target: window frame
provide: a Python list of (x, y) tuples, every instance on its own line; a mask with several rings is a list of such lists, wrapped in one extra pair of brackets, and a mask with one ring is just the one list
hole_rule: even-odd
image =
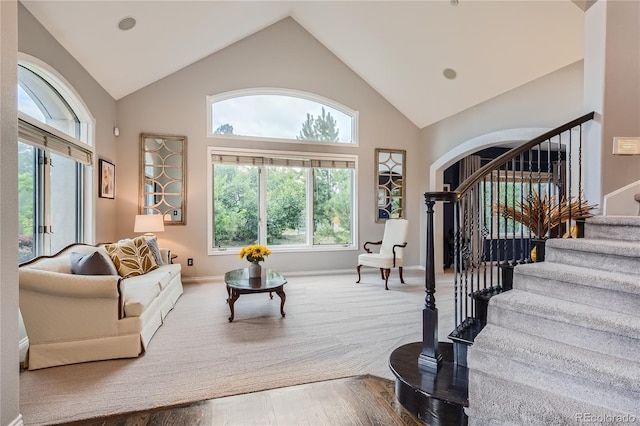
[[(229, 91), (215, 95), (206, 95), (206, 103), (207, 137), (217, 139), (270, 142), (275, 143), (292, 143), (304, 145), (346, 147), (358, 148), (359, 144), (358, 130), (359, 116), (358, 112), (330, 99), (308, 92), (292, 89), (260, 87)], [(250, 96), (253, 95), (268, 95), (292, 97), (308, 100), (337, 110), (351, 117), (352, 119), (351, 128), (352, 142), (342, 142), (318, 141), (269, 137), (215, 134), (214, 132), (212, 118), (212, 107), (214, 103), (235, 98)]]
[[(297, 252), (321, 252), (350, 251), (358, 249), (358, 159), (357, 155), (287, 151), (261, 150), (253, 150), (241, 148), (221, 148), (209, 146), (207, 150), (207, 192), (208, 196), (207, 209), (208, 218), (207, 223), (207, 237), (208, 255), (237, 255), (242, 247), (214, 247), (215, 218), (214, 213), (214, 196), (213, 191), (214, 183), (212, 155), (232, 155), (259, 156), (267, 158), (317, 159), (355, 162), (351, 187), (352, 195), (351, 199), (352, 213), (351, 226), (352, 240), (351, 244), (315, 245), (313, 241), (313, 201), (308, 197), (309, 191), (313, 192), (313, 173), (307, 172), (312, 176), (306, 181), (307, 201), (307, 243), (303, 245), (269, 245), (272, 252), (286, 253)], [(260, 192), (265, 195), (259, 195), (258, 209), (261, 218), (258, 233), (260, 244), (266, 245), (267, 231), (266, 211), (267, 207), (266, 199), (266, 173), (262, 173), (264, 177), (260, 177)]]
[[(85, 103), (73, 87), (54, 69), (44, 62), (27, 54), (18, 52), (18, 65), (34, 74), (43, 84), (36, 83), (35, 86), (25, 86), (29, 80), (19, 81), (19, 85), (25, 92), (40, 108), (46, 106), (41, 101), (57, 103), (66, 107), (75, 122), (73, 134), (69, 134), (50, 125), (45, 121), (50, 119), (57, 120), (47, 112), (42, 112), (45, 122), (19, 111), (19, 130), (28, 132), (18, 136), (20, 141), (35, 148), (34, 191), (35, 202), (34, 213), (34, 242), (35, 256), (51, 255), (55, 248), (51, 246), (51, 239), (47, 232), (51, 230), (52, 198), (50, 182), (53, 177), (51, 170), (51, 156), (58, 155), (70, 158), (74, 161), (75, 198), (76, 204), (74, 208), (77, 218), (75, 225), (76, 234), (75, 241), (93, 243), (95, 239), (95, 230), (93, 186), (95, 169), (93, 165), (96, 160), (93, 143), (95, 136), (95, 121)], [(31, 136), (46, 135), (53, 144), (48, 149)], [(84, 162), (74, 155), (86, 153), (87, 162)], [(61, 146), (67, 146), (70, 151), (60, 150)], [(54, 160), (53, 167), (57, 166)]]

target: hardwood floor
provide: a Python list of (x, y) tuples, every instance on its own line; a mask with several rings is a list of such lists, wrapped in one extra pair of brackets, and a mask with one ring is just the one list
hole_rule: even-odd
[(177, 406), (71, 423), (71, 425), (116, 426), (177, 425), (236, 425), (240, 426), (259, 425), (281, 425), (286, 426), (309, 425), (317, 426), (326, 425), (336, 426), (341, 425), (425, 425), (403, 408), (396, 400), (393, 381), (369, 375), (352, 377), (270, 390), (203, 401), (184, 406)]

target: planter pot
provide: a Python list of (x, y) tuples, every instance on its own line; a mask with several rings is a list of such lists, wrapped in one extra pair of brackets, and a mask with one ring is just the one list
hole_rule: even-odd
[(545, 258), (545, 247), (546, 239), (532, 238), (532, 243), (533, 247), (531, 255), (532, 261), (537, 262), (543, 262)]
[(249, 278), (261, 278), (262, 268), (260, 264), (261, 263), (256, 262), (251, 262), (248, 268), (249, 272)]

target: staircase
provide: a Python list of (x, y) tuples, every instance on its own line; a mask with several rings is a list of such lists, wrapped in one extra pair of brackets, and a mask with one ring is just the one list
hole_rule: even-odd
[(513, 289), (490, 298), (487, 323), (468, 350), (469, 386), (468, 425), (577, 425), (589, 423), (612, 425), (640, 422), (640, 217), (599, 216), (587, 219), (584, 239), (551, 239), (546, 242), (546, 262), (519, 265), (514, 268)]

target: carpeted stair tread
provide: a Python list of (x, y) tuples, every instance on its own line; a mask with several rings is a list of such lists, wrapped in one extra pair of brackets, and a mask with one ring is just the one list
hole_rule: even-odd
[(640, 279), (635, 276), (614, 272), (598, 270), (546, 261), (539, 263), (518, 265), (514, 270), (513, 288), (520, 290), (553, 297), (586, 305), (640, 317)]
[[(637, 418), (637, 414), (630, 414), (628, 406), (634, 411), (635, 401), (627, 401), (626, 405), (621, 404), (619, 400), (608, 394), (598, 394), (604, 398), (591, 398), (590, 402), (578, 399), (574, 389), (570, 392), (553, 392), (549, 390), (561, 378), (542, 373), (542, 379), (529, 383), (523, 383), (514, 381), (483, 372), (477, 372), (469, 379), (469, 386), (470, 406), (464, 409), (469, 416), (469, 426), (561, 426), (582, 424), (578, 420), (577, 413), (590, 413), (611, 418), (626, 419)], [(482, 397), (483, 403), (479, 404), (474, 404), (478, 397)], [(612, 400), (617, 409), (605, 404)], [(538, 383), (549, 384), (550, 386), (540, 388)], [(515, 366), (518, 372), (517, 376), (521, 376), (522, 372)], [(588, 387), (582, 392), (590, 392)]]
[(585, 238), (571, 239), (554, 238), (547, 240), (545, 261), (577, 266), (594, 269), (629, 274), (640, 277), (640, 244), (628, 241), (618, 241), (599, 239), (589, 239)]
[(546, 241), (547, 254), (549, 254), (549, 249), (571, 250), (627, 257), (640, 257), (640, 245), (636, 242), (599, 239), (585, 238), (551, 238)]
[(595, 216), (586, 220), (585, 231), (585, 238), (606, 239), (615, 240), (640, 241), (640, 216)]
[(610, 311), (555, 298), (514, 289), (500, 294), (491, 298), (489, 309), (489, 322), (493, 311), (498, 309), (522, 312), (528, 315), (550, 319), (559, 322), (580, 326), (588, 329), (606, 332), (635, 339), (640, 339), (640, 320), (635, 316)]
[(587, 226), (585, 228), (585, 229), (594, 225), (600, 225), (623, 226), (632, 226), (640, 228), (640, 216), (627, 216), (605, 215), (598, 215), (590, 217), (586, 221)]
[(636, 316), (613, 312), (547, 296), (525, 292), (515, 289), (491, 298), (487, 319), (488, 323), (519, 332), (522, 332), (571, 345), (575, 347), (601, 353), (603, 357), (608, 355), (640, 363), (640, 355), (637, 338), (640, 334), (640, 319)]
[[(631, 296), (640, 296), (640, 281), (637, 277), (619, 273), (585, 268), (576, 266), (550, 262), (546, 261), (544, 262), (518, 265), (514, 270), (514, 276), (525, 275), (540, 278), (546, 280), (553, 280), (561, 282), (572, 282), (583, 286), (627, 293)], [(514, 287), (517, 286), (517, 280), (514, 280)], [(640, 304), (638, 308), (640, 311)]]
[[(577, 390), (572, 390), (574, 385), (585, 386), (593, 385), (595, 391), (622, 393), (640, 402), (640, 363), (613, 357), (606, 359), (599, 353), (524, 333), (506, 329), (489, 323), (476, 338), (474, 344), (469, 350), (468, 365), (471, 370), (481, 371), (507, 379), (542, 387), (549, 388), (549, 383), (539, 382), (542, 374), (560, 378), (555, 386), (560, 390), (565, 390), (567, 394), (578, 394)], [(508, 370), (505, 365), (510, 361), (517, 363), (515, 368), (522, 370), (520, 375)], [(536, 380), (527, 377), (526, 373), (531, 374)], [(493, 357), (494, 361), (487, 359), (487, 356)], [(498, 367), (502, 362), (503, 368)], [(495, 361), (497, 365), (490, 365)], [(638, 404), (636, 410), (640, 409)]]

